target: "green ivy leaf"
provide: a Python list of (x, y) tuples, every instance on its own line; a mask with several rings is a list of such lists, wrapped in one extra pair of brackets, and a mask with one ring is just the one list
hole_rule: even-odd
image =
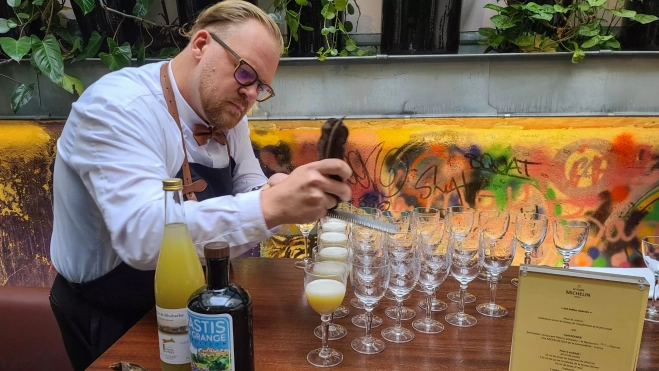
[(332, 48), (330, 52), (331, 55), (333, 56), (337, 56), (338, 54), (338, 50), (336, 48)]
[(572, 63), (578, 63), (585, 58), (585, 53), (583, 50), (579, 49), (576, 43), (573, 43), (575, 47), (572, 58)]
[(352, 45), (346, 45), (345, 49), (351, 52), (356, 50), (356, 46)]
[(52, 34), (48, 34), (42, 41), (37, 36), (33, 35), (31, 36), (32, 46), (32, 52), (35, 57), (35, 61), (40, 71), (50, 78), (55, 84), (61, 84), (63, 73), (63, 60), (59, 44), (56, 39)]
[(600, 27), (599, 23), (592, 23), (581, 26), (579, 29), (578, 32), (579, 35), (590, 37), (594, 36), (599, 35), (600, 31)]
[(600, 36), (595, 36), (585, 41), (580, 47), (586, 49), (591, 48), (599, 43), (601, 39)]
[(619, 17), (629, 18), (632, 19), (637, 15), (636, 11), (624, 9), (618, 9), (620, 10), (614, 9), (607, 9), (609, 12)]
[(73, 53), (77, 50), (82, 50), (82, 39), (75, 39), (74, 43), (70, 52)]
[(329, 4), (331, 2), (328, 0), (321, 0), (321, 5), (324, 6)]
[(548, 13), (536, 13), (531, 16), (531, 18), (550, 21), (553, 19), (553, 15)]
[(508, 16), (504, 15), (496, 15), (492, 17), (491, 16), (491, 20), (494, 25), (498, 28), (502, 29), (506, 29), (511, 28), (515, 26), (517, 22), (512, 18)]
[(114, 40), (108, 38), (108, 42), (110, 53), (100, 53), (99, 57), (103, 62), (111, 71), (115, 71), (121, 69), (121, 68), (130, 66), (131, 62), (130, 60), (132, 56), (129, 42), (126, 42), (119, 47)]
[(331, 3), (324, 6), (321, 11), (321, 14), (325, 19), (330, 20), (335, 18), (335, 14), (334, 12), (335, 8), (334, 7)]
[(494, 11), (501, 12), (507, 12), (507, 9), (503, 7), (492, 4), (486, 4), (484, 7), (484, 8), (489, 9), (496, 10)]
[(9, 28), (7, 19), (1, 18), (0, 19), (0, 34), (2, 34), (10, 31), (10, 26)]
[(347, 20), (344, 24), (344, 32), (347, 33), (351, 32), (353, 30), (353, 26), (352, 22), (348, 21)]
[(605, 46), (610, 49), (616, 50), (620, 50), (621, 48), (621, 46), (619, 42), (615, 39), (611, 39), (606, 42)]
[(359, 56), (363, 56), (365, 53), (365, 51), (361, 49), (360, 48), (357, 52), (358, 57)]
[(554, 7), (554, 11), (560, 13), (565, 13), (569, 11), (571, 9), (561, 6), (563, 5), (558, 4), (555, 4)]
[(18, 26), (18, 21), (16, 19), (12, 18), (11, 18), (7, 20), (7, 26), (11, 29), (12, 29)]
[(33, 95), (35, 88), (35, 84), (26, 85), (22, 83), (20, 83), (15, 86), (10, 99), (10, 105), (13, 112), (16, 113), (19, 109), (30, 101)]
[(348, 3), (347, 8), (347, 12), (349, 15), (353, 15), (355, 13), (355, 9), (354, 6), (350, 3)]
[(149, 11), (150, 10), (152, 6), (153, 0), (137, 0), (133, 9), (133, 15), (140, 18), (144, 17)]
[(299, 5), (303, 6), (307, 6), (308, 5), (308, 1), (306, 0), (295, 0), (295, 2)]
[[(590, 10), (590, 6), (589, 4), (585, 4), (581, 3), (583, 4), (575, 4), (573, 5), (578, 5), (578, 9), (583, 12)], [(579, 62), (574, 62), (574, 57), (573, 59), (573, 63), (577, 63)]]
[(483, 27), (478, 29), (478, 33), (483, 36), (488, 37), (493, 36), (497, 34), (497, 32), (494, 28), (484, 27)]
[(339, 53), (340, 56), (344, 56), (344, 57), (349, 55), (349, 52), (345, 49), (343, 50)]
[(334, 34), (335, 32), (336, 34), (336, 28), (333, 26), (329, 26), (331, 27), (326, 27), (321, 30), (321, 34), (324, 35), (328, 35), (330, 33)]
[(334, 0), (334, 5), (336, 9), (336, 11), (345, 11), (348, 3), (348, 0)]
[(16, 14), (18, 18), (27, 19), (29, 19), (31, 15), (24, 13), (21, 12)]
[(7, 4), (13, 8), (15, 8), (19, 6), (21, 2), (21, 0), (7, 0)]
[(91, 35), (89, 40), (87, 44), (81, 53), (73, 59), (73, 63), (74, 62), (94, 57), (100, 48), (102, 43), (102, 37), (98, 32), (94, 31)]
[(140, 66), (144, 65), (145, 63), (145, 53), (146, 53), (144, 45), (141, 45), (137, 53), (137, 65)]
[(348, 45), (355, 46), (356, 48), (356, 43), (353, 38), (348, 38), (346, 41), (346, 45)]
[(587, 1), (591, 7), (598, 7), (604, 5), (609, 0), (587, 0)]
[(298, 39), (298, 24), (299, 26), (298, 20), (294, 17), (292, 17), (287, 14), (285, 18), (287, 24), (289, 28), (289, 30), (293, 37), (297, 42)]
[(501, 35), (494, 35), (493, 37), (489, 37), (487, 41), (487, 44), (493, 47), (497, 47), (506, 40), (505, 36)]
[(94, 0), (74, 0), (77, 5), (83, 10), (84, 15), (88, 14), (90, 12), (94, 9), (95, 3), (94, 5)]
[(30, 57), (30, 62), (31, 66), (38, 76), (39, 74), (40, 76), (41, 72), (38, 67), (37, 62), (36, 64), (34, 53), (32, 53)]
[(79, 96), (84, 92), (85, 88), (81, 81), (78, 79), (65, 73), (63, 76), (62, 81), (59, 85), (65, 90), (72, 94), (76, 94)]
[(39, 6), (43, 5), (43, 0), (33, 0), (32, 3), (32, 5)]
[(525, 35), (520, 35), (513, 41), (511, 42), (516, 45), (521, 47), (526, 46), (530, 46), (535, 44), (535, 39), (533, 36)]
[(4, 37), (0, 38), (0, 46), (4, 52), (6, 54), (12, 59), (18, 62), (29, 52), (32, 46), (31, 43), (31, 38), (27, 36), (24, 36), (17, 40), (9, 37)]
[(642, 24), (647, 24), (655, 21), (659, 19), (657, 16), (651, 15), (640, 14), (636, 14), (632, 19)]
[(300, 24), (299, 26), (304, 30), (307, 31), (314, 31), (314, 28), (306, 26)]
[(294, 18), (297, 18), (299, 13), (293, 10), (290, 9), (286, 11), (288, 15), (289, 15)]

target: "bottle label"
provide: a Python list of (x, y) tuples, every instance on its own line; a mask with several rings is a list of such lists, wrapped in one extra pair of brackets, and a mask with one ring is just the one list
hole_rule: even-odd
[(189, 329), (191, 360), (193, 366), (192, 370), (234, 370), (234, 358), (233, 326), (232, 317), (228, 314), (218, 314), (210, 315), (198, 313), (188, 310), (189, 324)]
[(188, 314), (187, 309), (166, 309), (156, 306), (160, 353), (160, 357), (163, 362), (170, 364), (185, 364), (190, 363), (191, 359), (190, 354), (190, 343), (188, 331)]

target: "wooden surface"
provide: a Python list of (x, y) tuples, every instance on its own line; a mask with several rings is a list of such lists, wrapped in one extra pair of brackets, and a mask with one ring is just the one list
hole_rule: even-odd
[[(440, 288), (437, 297), (449, 304), (449, 309), (432, 315), (446, 326), (442, 333), (431, 335), (415, 332), (415, 337), (411, 342), (403, 344), (386, 343), (386, 349), (381, 353), (374, 355), (362, 355), (351, 349), (350, 341), (364, 334), (365, 330), (354, 326), (350, 321), (353, 315), (363, 312), (350, 306), (349, 301), (353, 296), (349, 285), (344, 305), (350, 307), (351, 314), (335, 321), (348, 329), (348, 335), (341, 340), (329, 342), (330, 346), (342, 352), (344, 356), (343, 362), (333, 369), (351, 370), (362, 369), (383, 371), (388, 370), (503, 370), (508, 370), (515, 306), (516, 288), (510, 284), (510, 279), (518, 274), (518, 267), (511, 267), (505, 274), (497, 292), (497, 302), (509, 309), (509, 314), (502, 318), (489, 318), (476, 313), (475, 306), (489, 299), (487, 284), (480, 280), (473, 280), (467, 291), (477, 296), (476, 303), (466, 304), (466, 312), (476, 317), (479, 322), (472, 328), (458, 328), (447, 324), (444, 319), (445, 313), (456, 312), (458, 305), (446, 299), (446, 294), (458, 288), (456, 280), (450, 277)], [(307, 304), (303, 289), (303, 271), (293, 267), (294, 259), (244, 258), (233, 260), (233, 281), (242, 284), (253, 297), (255, 356), (256, 370), (317, 370), (306, 361), (306, 353), (321, 346), (321, 341), (313, 335), (313, 330), (320, 322), (320, 317)], [(135, 326), (88, 369), (107, 371), (110, 364), (120, 361), (136, 362), (150, 371), (160, 370), (155, 314), (151, 312)], [(659, 366), (659, 324), (645, 322), (637, 370), (642, 371), (658, 370)], [(384, 298), (374, 312), (384, 320), (384, 324), (372, 330), (373, 335), (379, 338), (382, 329), (393, 325), (394, 321), (384, 315), (384, 310), (395, 302)], [(405, 300), (405, 305), (417, 310), (417, 318), (424, 316), (425, 312), (415, 305), (423, 295), (413, 290), (412, 299)], [(411, 330), (411, 321), (403, 321), (403, 326)]]

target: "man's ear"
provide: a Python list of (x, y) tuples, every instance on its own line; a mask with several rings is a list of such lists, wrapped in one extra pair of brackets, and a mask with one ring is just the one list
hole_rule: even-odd
[(204, 50), (209, 44), (211, 40), (211, 37), (209, 32), (205, 30), (198, 30), (192, 37), (190, 43), (192, 54), (195, 59), (200, 59), (204, 52)]

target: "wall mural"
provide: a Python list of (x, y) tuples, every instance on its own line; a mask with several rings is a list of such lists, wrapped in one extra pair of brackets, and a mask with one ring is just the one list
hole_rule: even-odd
[[(409, 209), (420, 206), (441, 208), (454, 205), (468, 205), (481, 210), (499, 208), (510, 210), (539, 211), (552, 217), (585, 218), (591, 223), (590, 236), (583, 252), (572, 259), (572, 265), (583, 266), (643, 267), (639, 250), (642, 236), (659, 234), (659, 131), (654, 128), (656, 118), (584, 118), (466, 119), (347, 121), (350, 131), (345, 159), (355, 171), (348, 181), (352, 188), (354, 205), (376, 207), (383, 209)], [(55, 141), (61, 132), (63, 122), (46, 123), (5, 121), (0, 124), (0, 285), (49, 286), (55, 274), (50, 262), (49, 245), (52, 228), (51, 171), (55, 150)], [(315, 159), (320, 121), (293, 121), (289, 122), (255, 122), (252, 131), (253, 148), (266, 174), (286, 172)], [(283, 226), (281, 234), (261, 244), (261, 255), (268, 257), (302, 257), (303, 240), (295, 227)], [(549, 235), (534, 263), (559, 266), (561, 261)], [(519, 264), (524, 258), (519, 249), (514, 264)]]

